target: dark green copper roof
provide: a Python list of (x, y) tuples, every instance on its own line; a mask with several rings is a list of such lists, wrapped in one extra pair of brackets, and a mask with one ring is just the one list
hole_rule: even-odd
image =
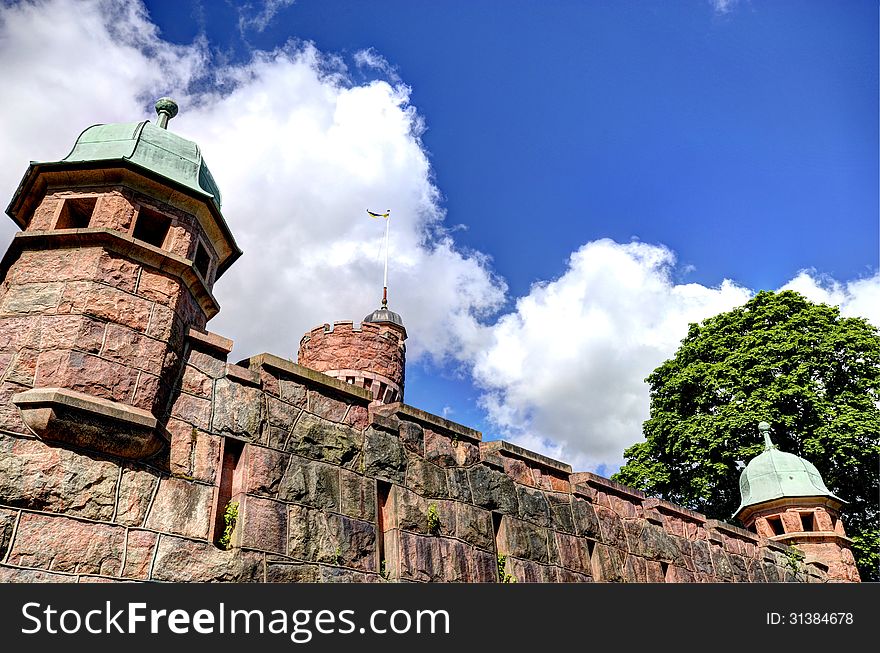
[(219, 210), (221, 203), (220, 192), (202, 156), (198, 145), (148, 121), (135, 123), (120, 123), (95, 125), (82, 132), (70, 153), (61, 161), (69, 163), (86, 163), (119, 160), (125, 160), (168, 180), (175, 182), (200, 195), (212, 200)]
[(764, 436), (765, 444), (765, 451), (752, 459), (741, 473), (740, 480), (741, 504), (734, 515), (740, 514), (744, 508), (784, 497), (829, 497), (844, 503), (826, 487), (820, 474), (814, 465), (808, 461), (793, 454), (780, 451), (772, 442), (769, 435), (770, 425), (762, 421), (758, 427)]

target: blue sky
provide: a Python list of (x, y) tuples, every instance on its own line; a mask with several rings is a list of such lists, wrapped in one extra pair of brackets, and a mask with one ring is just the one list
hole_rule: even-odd
[[(614, 471), (624, 447), (638, 440), (648, 406), (644, 377), (674, 351), (688, 323), (732, 307), (759, 289), (794, 288), (878, 322), (878, 11), (875, 2), (763, 2), (752, 0), (655, 2), (391, 1), (148, 2), (134, 11), (116, 0), (90, 0), (76, 9), (64, 0), (3, 7), (7, 45), (0, 44), (0, 80), (21, 99), (7, 123), (4, 190), (8, 198), (28, 159), (60, 158), (87, 124), (148, 118), (152, 98), (170, 92), (183, 101), (172, 128), (200, 143), (224, 193), (226, 215), (246, 254), (216, 287), (224, 309), (210, 327), (236, 340), (241, 358), (266, 349), (288, 357), (305, 329), (326, 320), (359, 318), (375, 307), (369, 297), (382, 278), (372, 220), (355, 225), (355, 207), (392, 210), (391, 302), (411, 329), (406, 402), (574, 463), (576, 467)], [(75, 44), (83, 62), (54, 57), (12, 37), (25, 26), (43, 40)], [(247, 286), (271, 265), (272, 282)], [(267, 289), (255, 307), (255, 288)]]

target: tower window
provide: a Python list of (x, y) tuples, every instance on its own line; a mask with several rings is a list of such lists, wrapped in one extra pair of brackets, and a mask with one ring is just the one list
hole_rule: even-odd
[(801, 513), (800, 515), (802, 526), (804, 532), (812, 532), (817, 530), (813, 511), (805, 513)]
[(91, 217), (96, 205), (97, 199), (96, 197), (67, 198), (63, 203), (60, 214), (55, 226), (56, 229), (69, 229), (84, 228), (88, 227)]
[(208, 272), (210, 265), (210, 257), (206, 249), (201, 241), (199, 241), (194, 259), (194, 265), (196, 269), (206, 282), (208, 279)]
[(784, 535), (784, 530), (783, 525), (780, 516), (771, 516), (766, 518), (767, 523), (771, 528), (775, 536), (776, 535)]
[(161, 248), (163, 245), (170, 228), (171, 220), (170, 218), (158, 212), (145, 207), (141, 207), (138, 213), (133, 234), (134, 238), (155, 246)]

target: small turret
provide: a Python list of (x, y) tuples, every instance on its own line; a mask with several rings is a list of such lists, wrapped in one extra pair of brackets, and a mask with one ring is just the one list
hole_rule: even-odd
[(741, 504), (734, 515), (750, 530), (768, 538), (798, 547), (805, 555), (806, 562), (819, 563), (827, 568), (829, 580), (856, 582), (860, 579), (850, 547), (853, 542), (846, 535), (839, 513), (840, 508), (846, 503), (828, 489), (816, 467), (808, 461), (793, 454), (780, 451), (771, 440), (769, 423), (760, 422), (758, 428), (764, 439), (765, 450), (749, 462), (742, 472), (740, 479)]

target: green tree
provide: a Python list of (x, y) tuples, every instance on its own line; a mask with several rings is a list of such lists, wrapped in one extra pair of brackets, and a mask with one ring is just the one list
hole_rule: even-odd
[(817, 467), (830, 490), (849, 503), (842, 512), (847, 532), (855, 541), (854, 552), (863, 580), (878, 580), (880, 545), (878, 494), (880, 467), (880, 339), (877, 328), (860, 318), (842, 318), (837, 307), (811, 303), (797, 292), (761, 292), (743, 306), (692, 325), (674, 357), (661, 365), (646, 379), (651, 389), (650, 417), (644, 424), (645, 441), (628, 448), (624, 454), (627, 461), (613, 479), (729, 522), (740, 501), (738, 482), (742, 464), (764, 450), (756, 426), (760, 420), (772, 424), (774, 441), (780, 449), (804, 457)]

